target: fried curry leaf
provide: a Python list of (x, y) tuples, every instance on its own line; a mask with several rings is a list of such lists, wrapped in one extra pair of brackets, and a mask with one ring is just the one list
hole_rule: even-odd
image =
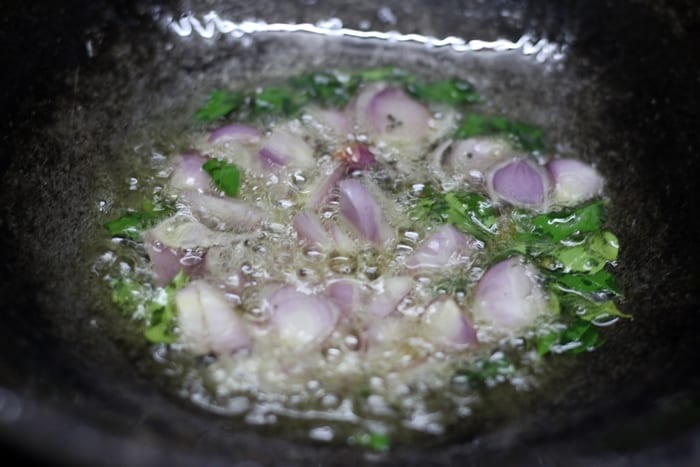
[(144, 331), (144, 334), (147, 340), (153, 343), (170, 343), (174, 342), (176, 338), (175, 331), (175, 319), (176, 315), (175, 302), (175, 293), (187, 283), (189, 279), (182, 269), (166, 287), (158, 289), (150, 302), (146, 305), (147, 317), (147, 325)]
[(468, 233), (481, 240), (485, 240), (493, 236), (497, 228), (497, 218), (496, 213), (490, 201), (481, 195), (476, 193), (457, 191), (448, 192), (444, 194), (435, 191), (430, 185), (426, 185), (414, 207), (413, 212), (416, 219), (437, 224), (450, 223), (463, 232)]
[(476, 136), (499, 135), (503, 135), (509, 137), (514, 143), (518, 147), (528, 151), (540, 150), (544, 149), (543, 133), (541, 129), (519, 122), (513, 121), (503, 117), (472, 114), (468, 114), (462, 120), (455, 134), (455, 138), (462, 139)]
[(252, 98), (252, 106), (251, 111), (253, 116), (259, 116), (267, 114), (280, 114), (286, 116), (291, 116), (298, 112), (309, 100), (304, 94), (284, 86), (272, 86), (257, 89)]
[(351, 436), (348, 443), (378, 452), (384, 452), (389, 450), (390, 446), (390, 439), (388, 435), (384, 433), (373, 433), (363, 433)]
[(243, 106), (246, 100), (245, 94), (238, 92), (228, 92), (220, 90), (215, 90), (209, 97), (205, 105), (196, 112), (195, 119), (201, 122), (212, 122), (222, 118), (234, 112)]
[(493, 236), (497, 228), (497, 217), (491, 202), (484, 197), (476, 193), (464, 192), (449, 192), (443, 197), (447, 206), (447, 220), (451, 223), (458, 229), (464, 232), (468, 233), (481, 240), (485, 240)]
[(141, 241), (141, 233), (145, 230), (151, 227), (164, 218), (174, 213), (176, 208), (162, 201), (158, 200), (156, 202), (148, 201), (143, 203), (140, 210), (128, 212), (120, 217), (104, 224), (104, 228), (114, 237), (126, 238), (137, 241)]
[(121, 277), (112, 281), (112, 302), (126, 315), (146, 320), (146, 326), (144, 330), (144, 334), (147, 340), (153, 343), (172, 343), (175, 339), (175, 293), (185, 285), (189, 280), (182, 269), (167, 286), (153, 289), (148, 283), (142, 283), (126, 277)]
[(240, 171), (235, 165), (215, 159), (210, 159), (202, 165), (202, 169), (210, 175), (215, 186), (225, 194), (230, 197), (236, 197), (240, 188), (241, 176)]
[(482, 389), (495, 383), (500, 379), (514, 375), (516, 371), (515, 365), (507, 358), (492, 359), (490, 358), (482, 358), (473, 363), (472, 365), (460, 371), (460, 373), (467, 377), (468, 382), (471, 387), (477, 389)]
[(468, 81), (457, 78), (453, 78), (424, 84), (415, 82), (411, 82), (405, 85), (406, 91), (412, 96), (419, 99), (432, 102), (439, 102), (454, 105), (458, 105), (478, 102), (479, 97), (472, 85)]
[(530, 220), (524, 216), (522, 219), (526, 219), (527, 226), (522, 226), (523, 230), (527, 230), (536, 235), (543, 236), (548, 236), (552, 241), (557, 242), (575, 233), (593, 232), (600, 229), (605, 215), (606, 201), (600, 200), (572, 210), (561, 211), (538, 215)]
[(360, 84), (360, 80), (355, 76), (342, 80), (336, 75), (328, 72), (314, 72), (303, 74), (289, 80), (290, 86), (299, 91), (309, 100), (319, 104), (324, 107), (341, 107), (347, 104), (356, 92)]
[(560, 298), (560, 302), (563, 309), (568, 313), (575, 316), (579, 319), (591, 322), (603, 322), (615, 318), (631, 318), (632, 316), (621, 311), (619, 309), (612, 300), (598, 301), (586, 298), (576, 294), (563, 294)]
[(603, 294), (611, 296), (616, 296), (620, 295), (620, 289), (614, 276), (606, 270), (601, 270), (593, 274), (577, 273), (562, 274), (555, 273), (551, 274), (552, 286), (561, 291), (574, 293), (587, 296), (592, 294), (599, 295)]
[(574, 272), (580, 272), (594, 274), (602, 270), (608, 262), (614, 261), (617, 257), (619, 248), (617, 237), (610, 231), (590, 233), (583, 241), (573, 245), (558, 245), (541, 254), (538, 262), (544, 268), (555, 271), (561, 271), (565, 273)]
[(390, 81), (402, 83), (409, 83), (415, 81), (415, 76), (403, 69), (395, 67), (380, 67), (376, 68), (364, 70), (354, 73), (353, 76), (362, 81), (368, 83), (384, 81)]

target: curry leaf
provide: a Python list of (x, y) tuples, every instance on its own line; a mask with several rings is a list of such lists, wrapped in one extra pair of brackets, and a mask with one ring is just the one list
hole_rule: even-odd
[(342, 80), (337, 75), (326, 72), (313, 72), (300, 75), (289, 80), (290, 86), (304, 94), (306, 98), (325, 107), (341, 107), (347, 104), (356, 92), (361, 81), (355, 76)]
[(541, 129), (519, 122), (496, 116), (488, 116), (473, 114), (469, 114), (463, 118), (455, 134), (455, 138), (462, 139), (477, 136), (496, 135), (500, 134), (508, 137), (514, 141), (515, 145), (525, 150), (532, 151), (544, 149), (543, 133)]
[(350, 437), (349, 442), (352, 444), (360, 446), (378, 452), (384, 452), (388, 450), (390, 446), (390, 439), (388, 435), (384, 433), (372, 432), (374, 433), (363, 433)]
[(308, 102), (308, 98), (302, 93), (282, 86), (269, 86), (271, 87), (259, 88), (255, 93), (252, 102), (252, 112), (254, 116), (258, 116), (266, 114), (280, 114), (286, 116), (291, 116), (297, 112)]
[(414, 82), (408, 83), (405, 87), (407, 92), (412, 96), (426, 101), (435, 102), (440, 102), (455, 105), (478, 102), (479, 97), (472, 85), (468, 81), (457, 78), (448, 79), (424, 84)]
[(546, 252), (540, 259), (540, 264), (547, 269), (566, 273), (573, 272), (581, 272), (595, 274), (602, 270), (608, 262), (613, 261), (617, 258), (619, 246), (617, 238), (612, 232), (605, 231), (603, 232), (596, 232), (587, 236), (583, 241), (573, 245), (559, 245)]
[(233, 197), (237, 196), (240, 185), (241, 177), (240, 171), (235, 165), (215, 159), (210, 159), (202, 165), (202, 169), (210, 175), (215, 186), (228, 196)]
[(244, 105), (246, 99), (244, 94), (239, 92), (227, 92), (219, 90), (215, 90), (210, 96), (204, 106), (196, 112), (195, 119), (201, 122), (213, 122), (232, 113), (240, 108)]
[(614, 276), (606, 270), (601, 270), (593, 274), (577, 273), (562, 274), (556, 273), (551, 274), (552, 284), (554, 287), (562, 291), (575, 293), (580, 295), (603, 294), (615, 296), (620, 295), (620, 289)]
[(533, 233), (539, 235), (545, 235), (557, 242), (575, 233), (580, 233), (591, 232), (599, 230), (605, 215), (606, 201), (596, 201), (594, 202), (572, 210), (568, 210), (538, 215), (528, 222), (529, 230)]
[(175, 302), (175, 293), (184, 286), (189, 280), (182, 269), (180, 271), (166, 287), (158, 289), (154, 297), (146, 306), (148, 323), (144, 331), (145, 338), (153, 343), (170, 343), (174, 342), (176, 338), (175, 331), (175, 319), (176, 315)]
[(114, 237), (126, 238), (137, 241), (141, 240), (141, 233), (154, 225), (162, 219), (170, 215), (175, 211), (174, 207), (162, 201), (158, 200), (157, 202), (147, 201), (143, 203), (140, 210), (128, 212), (120, 217), (104, 224), (104, 228)]
[(461, 231), (468, 233), (481, 240), (485, 240), (490, 237), (495, 233), (497, 226), (497, 217), (494, 209), (490, 201), (477, 193), (461, 192), (448, 192), (444, 198), (447, 208), (447, 220)]

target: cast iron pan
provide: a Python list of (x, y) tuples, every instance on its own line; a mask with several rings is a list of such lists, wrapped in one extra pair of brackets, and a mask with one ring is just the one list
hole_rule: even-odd
[[(347, 465), (366, 463), (420, 465), (699, 465), (700, 456), (700, 379), (697, 370), (697, 330), (700, 325), (698, 191), (695, 184), (700, 171), (699, 41), (700, 11), (694, 2), (599, 1), (557, 2), (353, 2), (297, 1), (291, 2), (209, 2), (205, 5), (115, 2), (10, 2), (0, 18), (2, 57), (1, 197), (0, 440), (6, 450), (48, 463), (71, 465)], [(339, 18), (346, 27), (492, 40), (530, 35), (560, 45), (564, 59), (539, 66), (531, 57), (521, 65), (475, 58), (456, 59), (448, 52), (419, 51), (414, 67), (464, 72), (504, 99), (515, 115), (541, 124), (556, 139), (569, 140), (582, 158), (596, 163), (609, 180), (611, 228), (619, 234), (622, 250), (618, 271), (626, 297), (622, 306), (635, 320), (614, 326), (603, 349), (566, 361), (537, 391), (488, 406), (484, 413), (433, 447), (401, 446), (379, 457), (347, 448), (290, 441), (270, 431), (248, 428), (184, 404), (148, 375), (142, 347), (131, 345), (110, 316), (104, 290), (90, 270), (96, 250), (88, 247), (108, 213), (100, 212), (98, 200), (108, 200), (131, 172), (123, 151), (140, 137), (151, 137), (149, 122), (161, 119), (176, 129), (190, 109), (226, 72), (239, 79), (307, 66), (341, 65), (332, 39), (307, 36), (288, 39), (289, 53), (276, 49), (276, 38), (255, 37), (246, 45), (231, 37), (178, 37), (166, 23), (186, 11), (201, 17), (210, 10), (237, 21), (253, 17), (295, 23)], [(357, 45), (346, 63), (359, 66), (367, 57), (367, 49)], [(382, 46), (368, 61), (388, 62), (392, 46)], [(297, 53), (304, 41), (313, 41), (318, 53)], [(271, 56), (282, 61), (267, 67)]]

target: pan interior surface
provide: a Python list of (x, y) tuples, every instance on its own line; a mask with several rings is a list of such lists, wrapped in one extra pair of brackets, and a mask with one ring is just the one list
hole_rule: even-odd
[[(268, 465), (282, 454), (294, 461), (342, 462), (397, 461), (450, 463), (455, 458), (497, 463), (510, 453), (493, 454), (500, 448), (526, 452), (534, 446), (555, 460), (572, 444), (580, 455), (618, 456), (672, 441), (698, 424), (697, 377), (692, 370), (698, 312), (696, 239), (699, 232), (688, 216), (698, 201), (691, 174), (698, 171), (698, 105), (689, 88), (699, 61), (691, 54), (692, 24), (642, 5), (632, 10), (603, 4), (552, 13), (533, 4), (437, 8), (423, 14), (419, 3), (395, 3), (379, 8), (361, 3), (351, 10), (312, 8), (304, 2), (280, 7), (266, 1), (255, 7), (217, 9), (220, 18), (264, 17), (268, 23), (310, 23), (332, 31), (340, 24), (355, 31), (388, 30), (491, 40), (506, 36), (513, 45), (528, 33), (533, 50), (457, 50), (455, 46), (429, 47), (419, 42), (298, 32), (184, 34), (171, 26), (181, 8), (172, 6), (107, 7), (96, 25), (78, 34), (86, 54), (65, 66), (44, 89), (37, 85), (9, 119), (8, 160), (2, 187), (3, 273), (2, 355), (7, 356), (0, 367), (1, 426), (8, 439), (73, 461), (97, 459), (102, 447), (118, 446), (120, 455), (112, 461), (197, 463), (199, 459), (246, 459)], [(101, 227), (115, 207), (140, 194), (129, 189), (129, 181), (156, 154), (171, 154), (181, 149), (195, 109), (214, 87), (230, 82), (245, 87), (256, 84), (261, 76), (270, 83), (309, 69), (371, 67), (390, 63), (426, 76), (438, 74), (468, 78), (500, 110), (512, 117), (538, 124), (558, 144), (557, 152), (595, 163), (607, 179), (611, 206), (609, 221), (623, 246), (617, 272), (626, 297), (622, 306), (635, 320), (615, 326), (602, 350), (579, 357), (563, 358), (542, 377), (539, 388), (523, 393), (494, 394), (475, 415), (431, 449), (402, 446), (381, 457), (345, 448), (285, 440), (274, 426), (254, 429), (232, 418), (216, 416), (181, 401), (143, 341), (111, 307), (107, 289), (91, 268), (103, 248)], [(94, 440), (92, 447), (64, 447), (77, 436)], [(635, 428), (636, 423), (668, 426), (657, 432)], [(69, 7), (54, 17), (70, 25)], [(207, 11), (193, 11), (191, 16), (204, 25)], [(38, 438), (54, 440), (37, 447)], [(601, 33), (616, 39), (602, 43)], [(651, 37), (664, 37), (661, 46)]]

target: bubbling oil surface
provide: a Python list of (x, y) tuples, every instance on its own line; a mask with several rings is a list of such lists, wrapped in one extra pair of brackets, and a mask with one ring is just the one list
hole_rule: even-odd
[[(204, 410), (236, 420), (245, 426), (262, 425), (292, 438), (344, 443), (361, 433), (384, 433), (399, 442), (447, 435), (454, 426), (478, 427), (476, 411), (485, 398), (482, 390), (475, 390), (461, 370), (480, 357), (497, 362), (513, 351), (519, 354), (518, 366), (507, 365), (486, 380), (487, 389), (508, 381), (507, 396), (537, 386), (540, 361), (533, 353), (522, 350), (523, 339), (489, 341), (487, 328), (480, 335), (484, 343), (480, 351), (451, 355), (416, 340), (368, 356), (358, 351), (363, 344), (357, 334), (335, 332), (320, 350), (294, 352), (261, 338), (260, 352), (194, 360), (179, 347), (154, 346), (151, 359), (142, 361), (141, 367), (168, 389)], [(264, 80), (271, 83), (307, 69), (370, 67), (392, 64), (424, 76), (459, 76), (472, 81), (485, 98), (480, 108), (537, 124), (546, 129), (556, 128), (556, 146), (562, 155), (574, 153), (580, 133), (559, 123), (557, 117), (576, 110), (576, 105), (562, 107), (562, 95), (577, 99), (578, 90), (559, 63), (525, 54), (521, 50), (483, 51), (427, 48), (423, 45), (394, 43), (383, 38), (327, 37), (276, 33), (259, 35), (231, 45), (230, 56), (216, 55), (205, 73), (195, 73), (182, 82), (174, 81), (148, 114), (153, 120), (126, 138), (131, 147), (124, 147), (126, 183), (115, 186), (111, 198), (101, 203), (126, 206), (167, 186), (168, 157), (188, 148), (202, 146), (204, 137), (189, 117), (212, 87), (245, 88)], [(328, 275), (353, 278), (369, 283), (398, 270), (403, 260), (430, 233), (425, 227), (406, 221), (406, 212), (415, 198), (414, 187), (430, 181), (450, 185), (450, 180), (436, 180), (436, 174), (426, 171), (426, 164), (416, 162), (400, 171), (387, 162), (385, 170), (368, 175), (371, 182), (383, 188), (400, 222), (394, 223), (397, 242), (391, 251), (364, 250), (353, 257), (345, 254), (301, 248), (290, 227), (299, 202), (295, 195), (324, 170), (329, 155), (320, 150), (317, 173), (286, 173), (277, 182), (247, 173), (240, 197), (268, 205), (272, 222), (246, 242), (230, 251), (220, 249), (222, 278), (235, 271), (261, 282), (289, 282), (313, 289)], [(95, 270), (104, 277), (128, 274), (148, 281), (148, 261), (117, 242), (96, 262)], [(405, 315), (417, 319), (430, 298), (447, 291), (436, 290), (435, 285), (450, 276), (449, 272), (442, 277), (420, 277), (411, 299), (400, 306)], [(255, 305), (260, 290), (251, 286), (242, 297), (230, 297), (249, 321), (264, 320)], [(474, 284), (482, 270), (478, 253), (467, 280)], [(469, 289), (454, 293), (460, 304), (468, 301)], [(327, 216), (337, 216), (337, 207), (331, 203)], [(379, 157), (389, 163), (395, 155), (388, 152)], [(536, 83), (544, 78), (548, 84), (543, 90)], [(196, 88), (195, 96), (181, 91)]]

